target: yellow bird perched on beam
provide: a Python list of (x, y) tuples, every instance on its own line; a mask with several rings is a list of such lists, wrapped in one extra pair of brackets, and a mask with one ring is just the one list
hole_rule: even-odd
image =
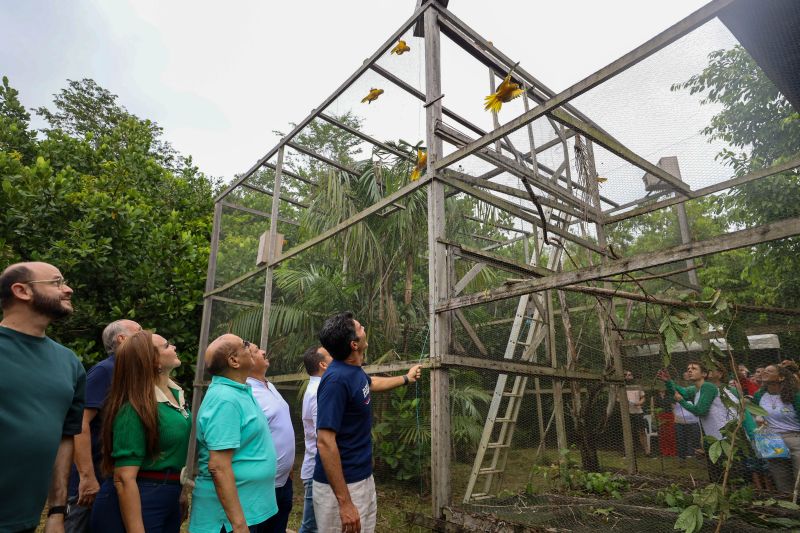
[(411, 50), (404, 40), (399, 40), (396, 46), (392, 49), (390, 53), (400, 55)]
[(427, 162), (427, 150), (417, 149), (417, 160), (414, 168), (411, 174), (410, 179), (411, 181), (415, 181), (419, 179), (422, 171), (426, 168)]
[(515, 64), (508, 73), (497, 89), (495, 93), (485, 97), (485, 110), (490, 111), (499, 112), (503, 104), (522, 95), (524, 91), (520, 87), (518, 83), (512, 81), (511, 76), (516, 65)]
[(361, 103), (370, 103), (376, 100), (380, 95), (384, 93), (384, 89), (371, 88), (368, 94), (361, 101)]

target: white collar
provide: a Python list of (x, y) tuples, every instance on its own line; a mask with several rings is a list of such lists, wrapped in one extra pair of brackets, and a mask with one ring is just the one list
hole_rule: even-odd
[[(178, 403), (181, 409), (183, 409), (185, 405), (185, 401), (184, 392), (182, 388), (169, 378), (167, 385), (169, 389), (178, 391)], [(167, 403), (171, 405), (174, 405), (172, 401), (168, 398), (162, 389), (155, 385), (155, 391), (156, 401), (159, 403)]]

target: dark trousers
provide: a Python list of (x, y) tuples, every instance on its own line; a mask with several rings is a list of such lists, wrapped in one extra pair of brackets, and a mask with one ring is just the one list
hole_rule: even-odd
[(674, 424), (676, 436), (677, 454), (678, 458), (685, 458), (694, 457), (694, 450), (698, 448), (700, 443), (700, 428), (699, 424), (678, 424)]
[[(139, 480), (137, 483), (140, 495), (142, 516), (145, 530), (149, 533), (178, 533), (180, 529), (181, 513), (179, 502), (181, 488), (179, 484)], [(93, 531), (105, 533), (126, 533), (121, 514), (117, 492), (111, 480), (105, 480), (102, 485), (92, 508), (91, 527)]]
[(91, 533), (91, 518), (92, 508), (78, 505), (78, 495), (76, 494), (67, 498), (67, 512), (65, 516), (64, 523), (65, 533)]
[(278, 508), (278, 512), (267, 520), (259, 533), (285, 533), (287, 526), (290, 513), (292, 508), (293, 498), (293, 484), (291, 478), (287, 478), (287, 480), (283, 487), (276, 487), (275, 491)]

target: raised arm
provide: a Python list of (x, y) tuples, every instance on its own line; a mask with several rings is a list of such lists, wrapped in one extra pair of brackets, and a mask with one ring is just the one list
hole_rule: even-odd
[(370, 392), (376, 392), (387, 391), (404, 385), (407, 383), (415, 383), (421, 376), (421, 365), (415, 365), (408, 370), (407, 374), (401, 376), (385, 377), (381, 377), (375, 376), (371, 377)]

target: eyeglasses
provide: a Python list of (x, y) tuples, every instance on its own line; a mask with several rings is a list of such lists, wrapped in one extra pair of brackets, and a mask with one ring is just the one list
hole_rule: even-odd
[(57, 288), (61, 288), (68, 283), (66, 281), (63, 277), (57, 277), (57, 278), (46, 280), (31, 280), (22, 283), (31, 284), (42, 283), (55, 285)]

